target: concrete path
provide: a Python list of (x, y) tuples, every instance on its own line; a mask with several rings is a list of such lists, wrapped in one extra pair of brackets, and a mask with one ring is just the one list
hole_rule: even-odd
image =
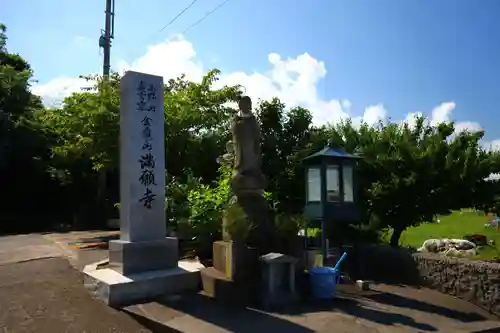
[(31, 234), (29, 235), (21, 235), (0, 237), (0, 265), (44, 258), (63, 257), (67, 255), (64, 249), (53, 242), (45, 238), (39, 234)]
[(151, 332), (125, 313), (114, 310), (103, 304), (92, 299), (83, 287), (83, 282), (80, 274), (64, 258), (52, 258), (29, 261), (29, 262), (7, 264), (0, 267), (0, 332), (19, 333), (40, 333), (44, 332), (71, 333), (102, 333), (113, 332), (134, 333)]
[[(487, 313), (468, 303), (453, 299), (426, 289), (418, 290), (410, 288), (402, 288), (383, 285), (376, 285), (373, 292), (361, 296), (346, 287), (336, 300), (313, 305), (303, 305), (278, 313), (270, 313), (252, 309), (240, 309), (224, 307), (201, 295), (194, 295), (168, 299), (129, 307), (125, 310), (143, 318), (143, 325), (159, 325), (181, 332), (189, 333), (193, 332), (224, 333), (236, 332), (240, 333), (267, 332), (301, 333), (320, 332), (357, 333), (426, 332), (487, 333), (500, 332), (500, 323)], [(457, 311), (449, 306), (458, 306)], [(432, 303), (429, 297), (437, 301)]]
[[(313, 305), (303, 305), (278, 313), (268, 313), (252, 309), (227, 308), (201, 295), (188, 295), (181, 297), (173, 297), (130, 307), (118, 312), (91, 298), (83, 286), (82, 277), (78, 270), (86, 264), (107, 258), (106, 250), (73, 250), (69, 244), (77, 240), (91, 236), (87, 233), (70, 233), (55, 235), (35, 235), (0, 237), (0, 332), (121, 332), (150, 332), (223, 333), (234, 332), (285, 333), (334, 332), (338, 333), (357, 332), (367, 333), (378, 332), (460, 332), (489, 333), (500, 332), (500, 323), (486, 312), (468, 303), (431, 290), (383, 285), (376, 285), (371, 292), (361, 294), (351, 287), (343, 287), (341, 295), (334, 301)], [(65, 258), (71, 258), (72, 267)]]

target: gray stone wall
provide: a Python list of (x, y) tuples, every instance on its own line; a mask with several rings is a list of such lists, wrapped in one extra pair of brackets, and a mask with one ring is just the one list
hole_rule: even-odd
[(500, 263), (478, 261), (462, 258), (455, 258), (432, 254), (412, 253), (406, 249), (395, 249), (383, 246), (367, 246), (352, 251), (344, 268), (355, 278), (368, 279), (383, 282), (426, 286), (469, 301), (488, 310), (496, 315), (500, 315)]
[(414, 254), (413, 257), (416, 263), (422, 279), (425, 285), (451, 295), (465, 299), (482, 307), (497, 315), (500, 315), (500, 264), (481, 261), (475, 261), (463, 258), (453, 258), (427, 254)]

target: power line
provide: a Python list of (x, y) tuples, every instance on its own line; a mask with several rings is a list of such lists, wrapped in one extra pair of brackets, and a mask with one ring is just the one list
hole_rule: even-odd
[[(195, 27), (203, 21), (209, 16), (215, 12), (227, 3), (230, 0), (224, 0), (203, 16), (195, 22), (189, 26), (185, 30), (181, 32), (181, 34), (185, 34), (186, 33), (190, 30)], [(181, 16), (195, 4), (198, 0), (193, 0), (189, 5), (182, 10), (174, 17), (164, 26), (158, 31), (153, 35), (155, 35), (164, 30), (172, 24)], [(148, 37), (145, 41), (152, 37), (154, 36)]]
[(165, 29), (172, 24), (181, 16), (191, 7), (199, 0), (193, 0), (190, 4), (181, 11), (173, 18), (163, 27), (158, 31), (161, 32)]
[(186, 33), (193, 28), (199, 24), (209, 16), (215, 12), (227, 3), (230, 0), (225, 0), (208, 12), (202, 17), (197, 21), (184, 30), (181, 34), (185, 34)]
[(159, 30), (155, 32), (150, 36), (145, 39), (144, 42), (155, 36), (159, 33), (161, 32), (171, 25), (188, 10), (199, 0), (193, 0), (188, 6), (183, 9)]

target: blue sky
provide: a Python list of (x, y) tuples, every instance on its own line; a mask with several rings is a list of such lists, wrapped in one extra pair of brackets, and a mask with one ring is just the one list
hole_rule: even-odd
[[(361, 116), (367, 106), (382, 104), (393, 119), (404, 119), (409, 112), (421, 111), (428, 114), (441, 103), (453, 101), (457, 104), (452, 116), (453, 120), (478, 122), (485, 128), (489, 141), (500, 137), (500, 129), (495, 126), (500, 119), (497, 107), (500, 103), (500, 2), (493, 0), (308, 0), (231, 0), (225, 5), (183, 36), (196, 51), (196, 62), (202, 62), (205, 68), (216, 67), (228, 74), (233, 72), (266, 73), (272, 67), (268, 60), (268, 53), (278, 53), (282, 60), (293, 59), (306, 52), (313, 58), (323, 63), (328, 73), (315, 84), (317, 98), (325, 101), (348, 99), (352, 104), (350, 115)], [(102, 59), (97, 44), (99, 35), (104, 23), (104, 0), (51, 0), (47, 1), (3, 0), (0, 20), (8, 26), (9, 50), (22, 54), (33, 66), (37, 77), (43, 85), (58, 77), (69, 77), (100, 71)], [(191, 0), (164, 1), (160, 0), (138, 1), (116, 0), (115, 38), (113, 42), (112, 57), (115, 69), (120, 60), (130, 64), (148, 51), (147, 47), (164, 42), (169, 37), (184, 30), (218, 4), (222, 0), (200, 0), (173, 24), (162, 32), (158, 31)]]

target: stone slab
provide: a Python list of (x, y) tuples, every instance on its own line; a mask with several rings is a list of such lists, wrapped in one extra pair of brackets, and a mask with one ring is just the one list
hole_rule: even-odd
[(200, 287), (200, 270), (204, 267), (201, 263), (194, 261), (178, 261), (178, 267), (164, 270), (152, 271), (129, 275), (124, 275), (110, 268), (97, 269), (97, 263), (86, 266), (83, 271), (84, 275), (84, 284), (86, 289), (90, 291), (92, 295), (110, 306), (117, 308), (146, 301), (150, 301), (158, 297), (170, 294), (175, 294), (187, 291), (199, 291)]
[(168, 269), (177, 267), (178, 257), (178, 242), (177, 238), (167, 237), (155, 241), (139, 242), (130, 242), (122, 240), (114, 240), (109, 242), (109, 267), (125, 275), (149, 271)]
[(165, 211), (165, 155), (163, 78), (161, 77), (132, 71), (127, 71), (121, 79), (120, 90), (120, 221), (121, 239), (127, 241), (149, 241), (161, 239), (166, 236)]

